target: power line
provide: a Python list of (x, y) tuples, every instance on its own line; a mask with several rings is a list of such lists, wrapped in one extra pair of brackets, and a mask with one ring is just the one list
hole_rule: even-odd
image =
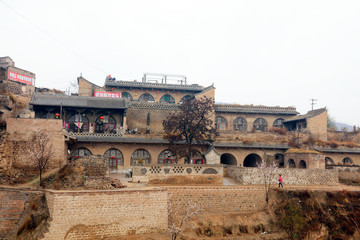
[(312, 112), (314, 108), (314, 104), (315, 106), (316, 104), (317, 99), (312, 99), (314, 98), (308, 100), (312, 101), (311, 102), (312, 108)]
[(0, 0), (1, 3), (16, 14), (22, 18), (31, 25), (35, 28), (40, 32), (48, 37), (64, 48), (69, 51), (74, 55), (83, 61), (100, 71), (105, 74), (106, 74), (106, 72), (91, 62), (85, 58), (78, 54), (70, 48), (68, 47), (60, 41), (39, 27), (23, 15), (10, 6), (2, 0)]

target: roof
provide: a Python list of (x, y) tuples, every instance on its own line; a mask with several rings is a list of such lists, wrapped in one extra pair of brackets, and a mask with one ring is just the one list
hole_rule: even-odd
[(259, 106), (238, 105), (226, 104), (215, 104), (215, 112), (232, 113), (243, 113), (264, 114), (268, 114), (289, 115), (297, 115), (298, 113), (295, 107), (279, 107)]
[(285, 123), (295, 121), (304, 120), (308, 118), (314, 117), (318, 115), (319, 115), (327, 110), (326, 108), (322, 108), (318, 109), (310, 111), (306, 114), (297, 116), (288, 120), (284, 121)]
[(204, 87), (201, 86), (197, 84), (186, 85), (174, 84), (153, 83), (147, 82), (117, 81), (110, 80), (106, 80), (105, 83), (105, 87), (122, 87), (143, 88), (159, 89), (172, 90), (183, 90), (187, 91), (200, 92), (204, 90)]
[(335, 149), (325, 148), (314, 148), (315, 150), (325, 153), (343, 153), (358, 154), (360, 153), (360, 149), (343, 149), (339, 148)]
[(288, 145), (271, 145), (255, 144), (251, 144), (235, 143), (217, 142), (215, 142), (213, 143), (214, 147), (236, 148), (240, 148), (257, 149), (279, 149), (286, 150), (290, 148)]
[(74, 96), (60, 95), (52, 95), (38, 94), (34, 94), (30, 102), (30, 105), (37, 106), (61, 106), (66, 107), (87, 108), (110, 109), (127, 109), (127, 104), (124, 98), (113, 98), (91, 97)]

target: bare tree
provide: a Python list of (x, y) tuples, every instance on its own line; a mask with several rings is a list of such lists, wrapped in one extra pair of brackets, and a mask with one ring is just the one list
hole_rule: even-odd
[[(212, 98), (207, 98), (206, 96), (198, 99), (194, 97), (186, 101), (179, 106), (179, 110), (169, 115), (167, 119), (163, 121), (163, 125), (166, 137), (170, 142), (170, 149), (181, 157), (185, 157), (190, 161), (195, 150), (194, 145), (203, 144), (212, 140), (214, 136), (218, 135), (211, 118), (214, 113), (214, 102)], [(185, 146), (174, 145), (177, 143), (181, 143), (185, 143)]]
[(42, 172), (47, 166), (49, 161), (53, 154), (52, 144), (51, 144), (50, 140), (50, 136), (49, 132), (43, 130), (39, 130), (36, 134), (33, 141), (30, 144), (30, 146), (28, 150), (30, 157), (33, 161), (33, 165), (39, 170), (40, 178), (40, 186), (43, 186)]
[(278, 166), (277, 162), (268, 160), (265, 160), (260, 163), (261, 164), (257, 163), (259, 169), (262, 171), (264, 179), (264, 183), (266, 195), (266, 202), (268, 202), (269, 198), (269, 193), (271, 185), (276, 173), (278, 172)]
[(170, 200), (168, 207), (169, 216), (168, 219), (168, 231), (170, 232), (172, 240), (176, 240), (179, 235), (182, 231), (182, 226), (192, 218), (200, 214), (203, 210), (203, 209), (202, 205), (198, 204), (186, 204), (185, 206), (179, 203), (177, 205), (173, 206), (171, 202)]

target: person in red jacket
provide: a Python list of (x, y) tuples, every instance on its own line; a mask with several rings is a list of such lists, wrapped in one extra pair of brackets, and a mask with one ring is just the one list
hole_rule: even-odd
[(279, 183), (279, 187), (280, 189), (280, 185), (282, 189), (283, 187), (283, 179), (280, 173), (279, 176), (279, 180), (278, 178)]

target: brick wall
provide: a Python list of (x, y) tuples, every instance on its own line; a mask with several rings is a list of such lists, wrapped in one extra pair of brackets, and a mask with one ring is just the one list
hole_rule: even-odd
[(223, 166), (218, 166), (192, 165), (188, 164), (184, 165), (177, 164), (175, 165), (170, 165), (166, 166), (162, 165), (142, 166), (135, 166), (132, 168), (133, 172), (133, 182), (148, 182), (154, 184), (223, 184)]
[(13, 153), (16, 156), (10, 156), (13, 160), (13, 166), (20, 167), (26, 167), (31, 166), (31, 162), (25, 149), (26, 141), (31, 140), (35, 133), (40, 130), (47, 130), (50, 134), (51, 138), (52, 148), (54, 153), (49, 163), (49, 168), (61, 167), (66, 163), (67, 159), (67, 146), (65, 142), (65, 138), (62, 132), (62, 125), (61, 120), (51, 119), (29, 119), (11, 118), (6, 119), (7, 124), (7, 128), (6, 130), (8, 134), (7, 141), (15, 146), (18, 145), (18, 150)]
[(296, 152), (294, 153), (285, 153), (284, 160), (285, 167), (287, 167), (290, 159), (294, 160), (294, 161), (296, 168), (300, 168), (300, 162), (303, 161), (306, 163), (306, 169), (325, 169), (325, 155), (320, 153), (305, 153)]
[[(338, 171), (334, 170), (318, 169), (304, 169), (284, 168), (280, 168), (275, 176), (274, 175), (273, 183), (277, 184), (278, 174), (281, 174), (284, 180), (284, 184), (303, 185), (335, 185), (339, 184), (339, 179)], [(241, 183), (245, 185), (250, 184), (264, 184), (264, 179), (263, 174), (261, 170), (257, 168), (244, 168), (232, 166), (227, 167), (227, 176), (235, 179)]]
[(103, 239), (123, 235), (147, 233), (160, 231), (164, 231), (167, 227), (167, 206), (168, 196), (166, 191), (157, 188), (142, 190), (124, 190), (102, 191), (56, 191), (48, 190), (46, 194), (51, 220), (49, 230), (45, 235), (44, 239), (83, 239), (88, 236), (92, 239)]
[(207, 187), (203, 186), (193, 187), (165, 187), (169, 194), (169, 199), (172, 203), (173, 207), (175, 205), (185, 206), (186, 204), (197, 203), (202, 205), (204, 210), (203, 213), (208, 213), (212, 214), (221, 213), (230, 213), (241, 212), (256, 211), (262, 209), (265, 205), (265, 192), (263, 187), (233, 187), (221, 186)]
[(23, 213), (26, 201), (28, 201), (29, 197), (28, 193), (18, 190), (2, 188), (0, 190), (0, 238), (2, 239), (7, 232), (14, 228), (19, 221)]
[(327, 110), (324, 111), (324, 112), (314, 117), (308, 118), (307, 119), (307, 130), (311, 132), (312, 135), (323, 141), (327, 141)]

